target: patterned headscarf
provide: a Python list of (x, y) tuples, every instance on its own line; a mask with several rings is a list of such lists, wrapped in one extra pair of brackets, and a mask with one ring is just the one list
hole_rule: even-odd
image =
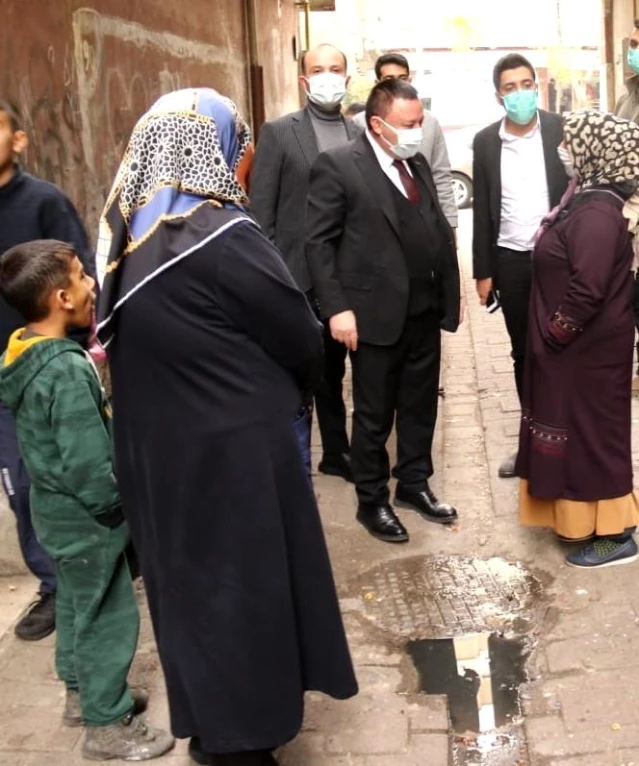
[(627, 182), (639, 182), (639, 126), (626, 120), (607, 114), (594, 111), (583, 111), (564, 115), (564, 133), (566, 144), (578, 177), (578, 191), (597, 185), (612, 185)]
[(98, 276), (102, 284), (98, 313), (98, 337), (107, 345), (112, 334), (107, 328), (117, 310), (127, 298), (156, 275), (206, 242), (216, 225), (202, 224), (201, 217), (221, 208), (241, 211), (248, 199), (236, 176), (237, 169), (251, 143), (251, 132), (232, 101), (207, 88), (179, 90), (161, 97), (138, 122), (134, 129), (100, 220), (97, 258)]
[(578, 180), (577, 193), (592, 187), (623, 184), (635, 184), (635, 192), (626, 200), (623, 210), (623, 215), (628, 221), (628, 229), (634, 236), (635, 253), (639, 256), (639, 125), (605, 113), (591, 111), (568, 113), (564, 118), (564, 133), (566, 145), (571, 156)]

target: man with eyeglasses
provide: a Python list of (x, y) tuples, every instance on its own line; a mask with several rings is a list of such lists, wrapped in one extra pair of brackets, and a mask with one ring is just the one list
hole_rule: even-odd
[[(473, 177), (474, 181), (473, 270), (480, 302), (483, 306), (499, 297), (511, 343), (514, 372), (518, 395), (521, 401), (532, 271), (531, 257), (535, 235), (544, 216), (560, 202), (569, 180), (557, 150), (564, 140), (561, 116), (538, 109), (538, 94), (535, 69), (526, 58), (518, 54), (509, 54), (498, 61), (492, 74), (498, 102), (504, 107), (506, 114), (504, 118), (479, 132), (474, 139)], [(511, 455), (501, 464), (498, 474), (501, 478), (514, 478), (516, 455)]]

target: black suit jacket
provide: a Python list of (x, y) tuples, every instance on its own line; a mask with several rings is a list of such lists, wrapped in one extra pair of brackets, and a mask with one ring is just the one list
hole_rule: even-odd
[[(356, 313), (360, 341), (376, 345), (392, 345), (398, 340), (406, 322), (409, 294), (409, 277), (399, 235), (399, 228), (392, 188), (365, 134), (343, 147), (320, 154), (311, 171), (307, 219), (306, 257), (314, 288), (324, 319), (349, 309)], [(440, 222), (447, 234), (448, 248), (443, 261), (441, 305), (443, 330), (455, 331), (458, 325), (460, 292), (458, 264), (453, 232), (441, 209), (428, 163), (420, 154), (408, 162), (413, 173), (420, 176), (432, 196)]]
[[(304, 291), (309, 291), (311, 284), (304, 253), (305, 222), (310, 171), (319, 153), (316, 136), (306, 107), (299, 111), (262, 125), (250, 177), (250, 208), (267, 237), (278, 247), (299, 288)], [(348, 139), (354, 138), (361, 131), (348, 119), (344, 119)]]
[[(473, 183), (474, 187), (473, 216), (473, 275), (475, 279), (495, 278), (497, 246), (501, 222), (501, 160), (502, 142), (499, 133), (502, 121), (500, 120), (479, 132), (475, 137), (473, 145)], [(559, 203), (569, 181), (556, 150), (563, 140), (562, 118), (558, 115), (540, 110), (539, 114), (550, 203), (551, 209)]]

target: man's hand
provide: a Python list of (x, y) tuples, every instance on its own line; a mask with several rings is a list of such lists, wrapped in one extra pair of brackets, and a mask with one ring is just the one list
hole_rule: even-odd
[(488, 297), (493, 288), (493, 282), (492, 278), (485, 278), (487, 279), (476, 280), (476, 289), (482, 306), (486, 305)]
[(356, 319), (353, 311), (348, 310), (332, 316), (329, 320), (329, 326), (333, 339), (340, 343), (343, 343), (350, 351), (357, 351), (358, 337)]

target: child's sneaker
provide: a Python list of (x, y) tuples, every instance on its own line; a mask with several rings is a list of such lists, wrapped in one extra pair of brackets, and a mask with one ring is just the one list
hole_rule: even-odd
[(169, 733), (159, 729), (148, 728), (140, 716), (130, 716), (105, 727), (87, 726), (86, 735), (82, 750), (83, 758), (99, 761), (114, 759), (120, 759), (126, 761), (140, 761), (153, 759), (161, 756), (173, 748), (175, 740)]
[[(84, 725), (81, 708), (79, 691), (76, 689), (67, 689), (65, 708), (63, 715), (63, 724), (69, 727), (79, 727)], [(145, 712), (148, 706), (148, 695), (144, 690), (137, 689), (131, 691), (134, 702), (133, 714), (137, 715)]]

